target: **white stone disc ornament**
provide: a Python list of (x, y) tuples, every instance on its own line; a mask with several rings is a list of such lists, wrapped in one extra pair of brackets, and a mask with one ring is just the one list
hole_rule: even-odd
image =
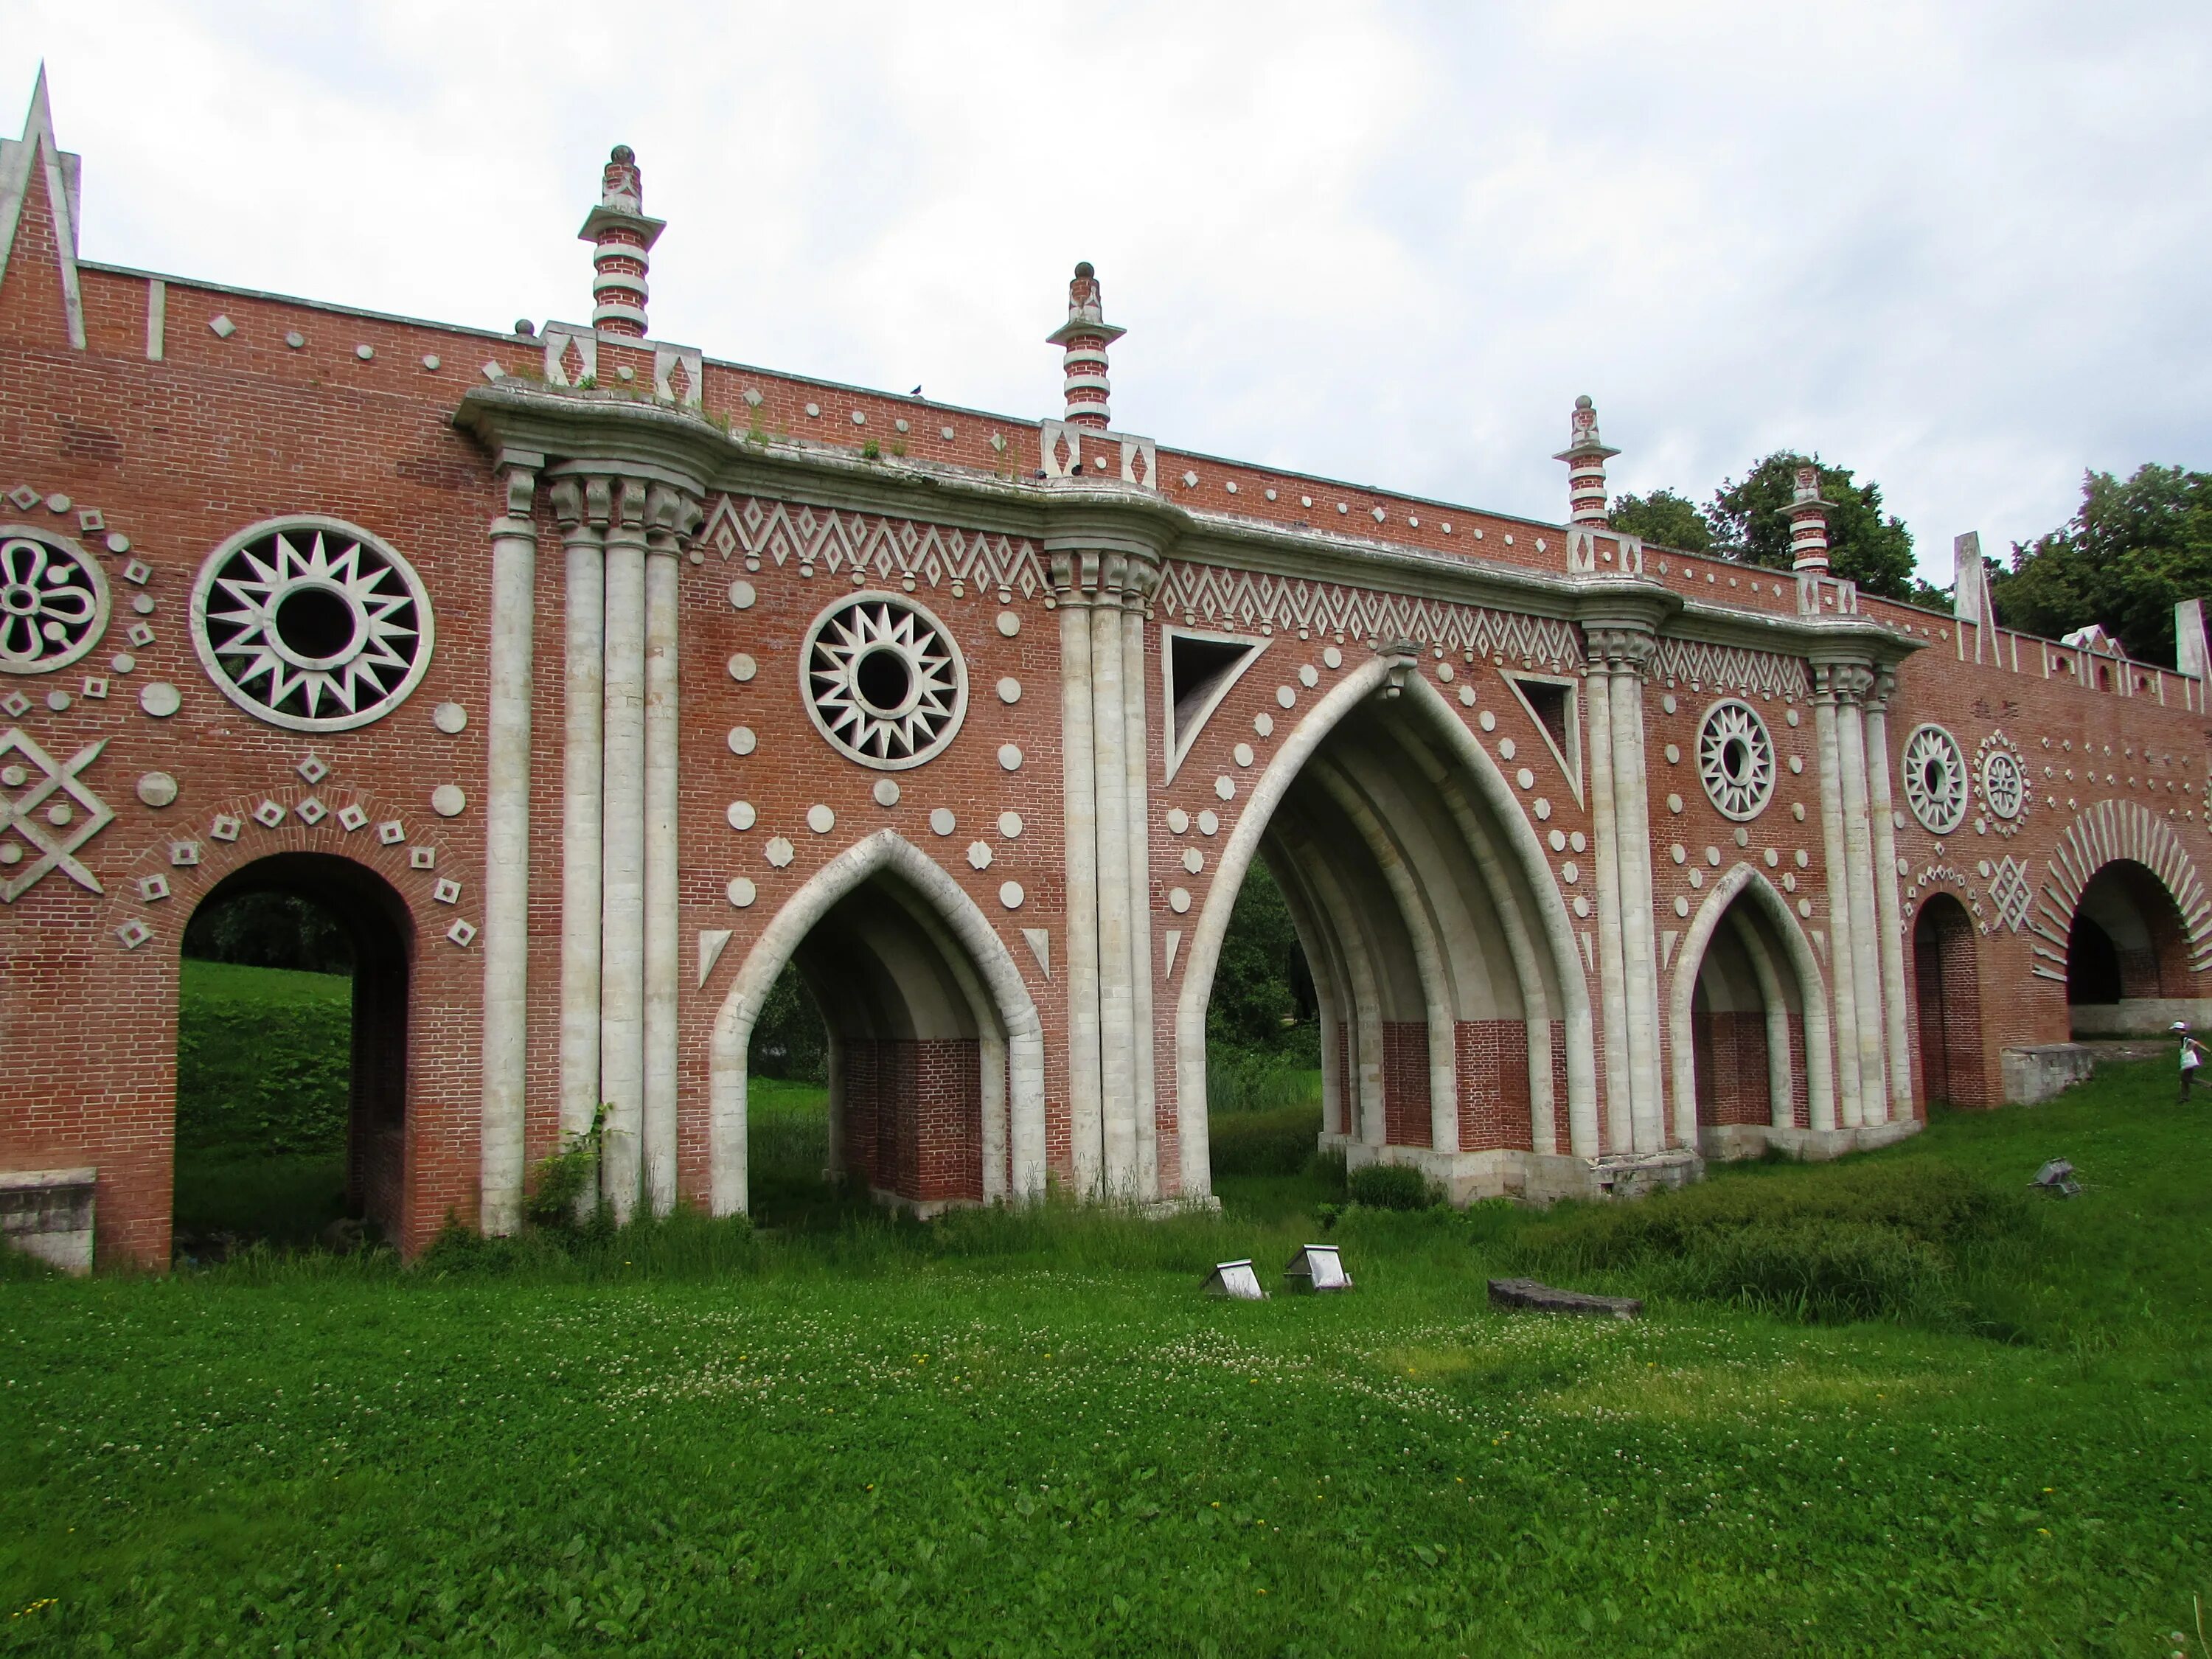
[(1923, 826), (1934, 835), (1945, 836), (1956, 830), (1966, 817), (1968, 793), (1966, 763), (1956, 742), (1947, 730), (1931, 723), (1917, 726), (1907, 739), (1901, 764), (1904, 787), (1909, 805)]
[(1697, 747), (1698, 767), (1707, 794), (1717, 810), (1731, 820), (1744, 821), (1757, 817), (1771, 799), (1776, 779), (1775, 750), (1762, 719), (1748, 704), (1728, 698), (1709, 709), (1700, 727)]
[(0, 672), (37, 674), (58, 671), (80, 659), (97, 644), (109, 617), (110, 595), (105, 575), (91, 558), (66, 539), (19, 526), (0, 527)]
[(1981, 769), (1981, 782), (1984, 802), (1991, 814), (2008, 823), (2018, 819), (2025, 810), (2027, 795), (2027, 781), (2017, 757), (2009, 749), (1992, 747), (1984, 751)]
[(881, 770), (901, 770), (921, 765), (943, 750), (956, 735), (964, 718), (968, 694), (963, 661), (949, 630), (936, 617), (908, 596), (866, 591), (843, 599), (817, 617), (809, 629), (800, 654), (801, 695), (814, 725), (834, 748), (863, 764)]
[(391, 712), (411, 693), (427, 671), (434, 647), (434, 624), (427, 589), (405, 559), (371, 533), (331, 518), (301, 517), (264, 522), (227, 540), (202, 564), (191, 599), (191, 629), (195, 648), (207, 673), (233, 702), (269, 724), (300, 731), (340, 731), (362, 726)]

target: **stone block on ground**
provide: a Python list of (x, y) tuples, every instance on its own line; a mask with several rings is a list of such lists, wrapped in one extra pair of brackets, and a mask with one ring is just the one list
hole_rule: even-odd
[(1528, 1279), (1492, 1279), (1488, 1281), (1490, 1301), (1496, 1307), (1546, 1312), (1595, 1316), (1626, 1319), (1638, 1317), (1644, 1308), (1640, 1298), (1612, 1297), (1559, 1289)]

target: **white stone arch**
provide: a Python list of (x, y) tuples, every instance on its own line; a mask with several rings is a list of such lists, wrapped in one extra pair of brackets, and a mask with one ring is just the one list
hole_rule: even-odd
[(2116, 862), (2130, 861), (2145, 866), (2164, 886), (2179, 917), (2192, 974), (2212, 969), (2212, 902), (2179, 836), (2171, 824), (2136, 802), (2106, 799), (2097, 802), (2067, 827), (2053, 849), (2031, 928), (2051, 948), (2036, 947), (2035, 975), (2064, 983), (2074, 921), (2088, 884), (2103, 868)]
[[(1207, 1134), (1205, 1019), (1218, 955), (1237, 894), (1270, 823), (1287, 792), (1329, 734), (1392, 677), (1393, 661), (1379, 656), (1347, 674), (1312, 707), (1287, 736), (1254, 785), (1216, 862), (1215, 875), (1183, 962), (1176, 1016), (1177, 1105), (1182, 1193), (1189, 1198), (1210, 1192), (1210, 1146)], [(1594, 1028), (1586, 982), (1565, 906), (1538, 840), (1509, 783), (1441, 695), (1416, 672), (1402, 674), (1401, 697), (1436, 733), (1449, 757), (1456, 760), (1501, 833), (1513, 867), (1533, 893), (1537, 920), (1565, 1006), (1570, 1120), (1595, 1124)], [(1577, 1133), (1577, 1153), (1595, 1153), (1595, 1146), (1583, 1147)]]
[[(1825, 978), (1816, 957), (1784, 898), (1760, 871), (1748, 862), (1740, 862), (1719, 877), (1692, 920), (1676, 958), (1669, 1002), (1669, 1031), (1677, 1137), (1686, 1144), (1696, 1145), (1697, 1133), (1692, 1006), (1697, 981), (1714, 933), (1735, 898), (1747, 894), (1778, 933), (1796, 984), (1804, 1024), (1808, 1109), (1813, 1130), (1832, 1130), (1836, 1125), (1833, 1063)], [(1772, 1098), (1772, 1109), (1778, 1115), (1791, 1110), (1787, 1096)]]
[(1006, 1043), (1012, 1197), (1024, 1200), (1041, 1195), (1045, 1185), (1044, 1045), (1042, 1022), (1011, 954), (978, 906), (952, 877), (897, 832), (885, 828), (852, 845), (830, 860), (781, 907), (750, 949), (715, 1018), (710, 1053), (710, 1206), (714, 1214), (740, 1212), (748, 1206), (747, 1048), (753, 1027), (775, 978), (805, 938), (838, 902), (878, 873), (893, 875), (924, 902), (962, 955), (984, 996), (982, 1006)]

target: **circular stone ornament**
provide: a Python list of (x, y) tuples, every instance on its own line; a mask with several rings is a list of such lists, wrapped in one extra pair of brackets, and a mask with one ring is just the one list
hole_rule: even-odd
[(179, 786), (174, 777), (166, 772), (149, 771), (137, 780), (136, 790), (138, 798), (143, 805), (156, 809), (165, 807), (174, 802), (179, 793)]
[(404, 557), (372, 533), (336, 519), (301, 516), (262, 522), (224, 541), (203, 563), (191, 592), (191, 630), (195, 650), (210, 677), (230, 701), (265, 723), (299, 731), (343, 731), (366, 726), (393, 710), (414, 690), (430, 665), (435, 629), (427, 589)]
[(68, 539), (27, 526), (0, 526), (0, 672), (37, 674), (58, 671), (80, 659), (96, 645), (108, 621), (111, 600), (106, 576), (92, 558)]
[(2017, 820), (2025, 811), (2029, 793), (2025, 774), (2016, 756), (2009, 748), (1990, 747), (1984, 751), (1981, 767), (1981, 787), (1984, 804), (1990, 814), (2008, 823)]
[(1915, 728), (1907, 739), (1901, 763), (1902, 780), (1909, 806), (1925, 829), (1938, 836), (1954, 833), (1963, 822), (1966, 814), (1968, 790), (1966, 763), (1955, 739), (1942, 727), (1929, 722)]
[(1723, 816), (1738, 822), (1756, 818), (1770, 802), (1776, 781), (1776, 753), (1762, 718), (1747, 704), (1732, 698), (1716, 702), (1707, 712), (1700, 726), (1696, 751), (1700, 777), (1711, 801)]
[(181, 706), (181, 694), (173, 684), (161, 681), (153, 681), (142, 687), (139, 697), (140, 706), (145, 714), (156, 719), (165, 719), (176, 714)]
[(433, 722), (438, 731), (449, 735), (457, 734), (465, 730), (467, 723), (466, 710), (463, 705), (456, 702), (445, 702), (437, 705), (433, 712)]
[(442, 817), (453, 818), (466, 810), (467, 798), (465, 792), (457, 785), (446, 784), (438, 787), (431, 794), (431, 803), (434, 811)]
[(959, 729), (966, 713), (967, 687), (963, 660), (949, 629), (937, 617), (908, 596), (867, 590), (840, 599), (820, 613), (808, 629), (799, 657), (802, 699), (817, 729), (833, 747), (861, 764), (880, 770), (902, 770), (921, 765), (945, 749)]

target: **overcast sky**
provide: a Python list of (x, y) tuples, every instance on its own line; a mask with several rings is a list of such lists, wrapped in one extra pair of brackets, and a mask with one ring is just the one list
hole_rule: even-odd
[(668, 220), (652, 273), (653, 334), (728, 358), (1030, 416), (1059, 412), (1056, 326), (1073, 261), (1094, 260), (1125, 338), (1114, 350), (1115, 424), (1178, 446), (1554, 520), (1564, 515), (1566, 412), (1577, 392), (1596, 398), (1618, 490), (1671, 486), (1698, 500), (1774, 447), (1808, 448), (1876, 480), (1914, 532), (1924, 574), (1948, 584), (1952, 535), (1975, 527), (1993, 550), (2065, 520), (2084, 469), (2212, 462), (2207, 264), (2212, 255), (2212, 9), (2168, 4), (280, 4), (0, 0), (0, 100), (11, 132), (44, 58), (61, 143), (84, 155), (82, 253), (88, 258), (475, 325), (589, 316), (589, 249), (574, 239), (611, 143), (637, 149), (650, 212)]

